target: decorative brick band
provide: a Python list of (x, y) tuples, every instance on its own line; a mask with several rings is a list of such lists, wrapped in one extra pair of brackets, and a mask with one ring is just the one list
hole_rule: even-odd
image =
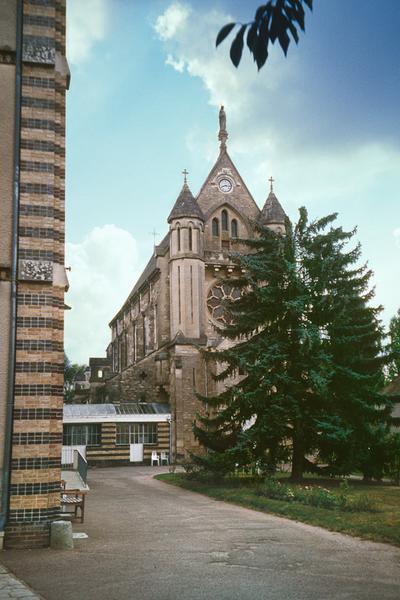
[(28, 129), (37, 129), (53, 131), (55, 130), (55, 122), (51, 120), (42, 119), (26, 118), (21, 118), (21, 127)]
[(20, 165), (21, 171), (34, 172), (46, 172), (53, 173), (55, 170), (53, 163), (33, 161), (29, 161), (21, 160)]
[(64, 308), (64, 301), (57, 297), (50, 294), (40, 293), (21, 293), (17, 295), (17, 301), (19, 305), (42, 306), (51, 306), (60, 308)]
[(56, 241), (64, 241), (64, 234), (61, 232), (52, 228), (28, 227), (21, 226), (23, 227), (19, 227), (19, 231), (20, 237), (36, 238), (43, 239), (52, 239)]
[(53, 0), (24, 0), (24, 3), (33, 5), (42, 6), (54, 7), (55, 5), (55, 1)]
[(24, 25), (28, 25), (41, 26), (49, 28), (55, 28), (55, 19), (51, 17), (38, 15), (26, 15), (26, 13), (23, 17), (23, 21)]
[(36, 522), (32, 523), (20, 522), (19, 519), (14, 519), (15, 522), (11, 525), (7, 525), (6, 529), (5, 544), (5, 548), (10, 549), (33, 548), (43, 548), (49, 546), (50, 529), (49, 522), (47, 519), (43, 522)]
[(63, 351), (63, 343), (61, 342), (50, 340), (16, 340), (16, 350), (41, 351), (48, 352)]
[(64, 263), (63, 259), (60, 253), (56, 253), (52, 251), (42, 250), (36, 250), (28, 248), (21, 248), (19, 252), (19, 258), (27, 260), (42, 260), (46, 261), (55, 262), (62, 264)]
[(37, 77), (31, 76), (22, 76), (22, 85), (25, 86), (37, 87), (47, 89), (55, 89), (55, 82), (54, 78)]
[(9, 515), (9, 522), (15, 522), (22, 521), (20, 522), (49, 521), (55, 519), (60, 516), (60, 510), (57, 506), (53, 508), (27, 509), (10, 510)]
[(54, 195), (54, 186), (49, 184), (31, 183), (20, 183), (20, 191), (21, 193), (49, 195)]
[(54, 142), (47, 141), (41, 140), (35, 140), (21, 139), (21, 149), (32, 150), (46, 152), (50, 152), (54, 153), (56, 151)]
[(60, 156), (61, 157), (65, 158), (65, 147), (58, 144), (55, 144), (55, 146), (54, 150), (55, 154)]
[(31, 408), (27, 409), (14, 409), (14, 420), (45, 420), (62, 419), (63, 413), (63, 409), (35, 408)]
[(38, 98), (27, 96), (23, 96), (21, 99), (21, 103), (22, 107), (31, 107), (41, 109), (45, 109), (54, 110), (55, 106), (55, 101), (50, 99)]
[(50, 482), (30, 483), (12, 484), (10, 487), (10, 494), (15, 495), (21, 495), (25, 496), (32, 495), (45, 494), (53, 492), (56, 492), (60, 490), (60, 480), (55, 482)]
[(42, 470), (56, 468), (61, 468), (61, 456), (56, 458), (43, 457), (29, 458), (21, 458), (12, 460), (12, 470)]
[(55, 319), (47, 317), (39, 317), (33, 316), (31, 317), (17, 317), (17, 326), (27, 328), (44, 328), (59, 329), (63, 329), (63, 320)]
[(20, 204), (20, 216), (31, 216), (50, 217), (54, 217), (55, 210), (54, 210), (53, 206), (35, 205)]
[(54, 385), (46, 384), (37, 384), (32, 383), (28, 384), (15, 384), (14, 388), (14, 392), (15, 396), (63, 396), (63, 386)]
[(62, 444), (62, 433), (34, 432), (21, 432), (19, 433), (13, 433), (13, 445), (49, 444)]
[[(63, 373), (64, 369), (64, 363), (38, 362), (16, 362), (15, 367), (15, 371), (18, 373)], [(37, 410), (36, 408), (32, 410)]]

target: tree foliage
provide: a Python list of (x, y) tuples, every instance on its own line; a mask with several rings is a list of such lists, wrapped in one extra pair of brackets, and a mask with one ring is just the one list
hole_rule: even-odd
[(243, 24), (233, 22), (225, 25), (219, 32), (216, 39), (216, 46), (226, 39), (229, 34), (237, 27), (239, 28), (230, 48), (230, 58), (235, 67), (239, 65), (243, 52), (245, 35), (247, 30), (246, 44), (259, 70), (263, 67), (268, 57), (269, 43), (274, 44), (277, 40), (286, 57), (291, 38), (298, 44), (299, 38), (299, 30), (305, 31), (305, 6), (312, 10), (313, 0), (270, 0), (257, 8), (253, 21)]
[(206, 359), (223, 367), (214, 377), (220, 383), (236, 376), (235, 383), (213, 397), (202, 398), (208, 408), (194, 426), (195, 436), (207, 450), (205, 456), (198, 456), (194, 459), (205, 467), (228, 471), (238, 464), (247, 465), (250, 459), (267, 471), (286, 458), (292, 462), (292, 479), (300, 480), (308, 464), (306, 456), (320, 457), (339, 471), (346, 470), (349, 465), (348, 449), (352, 449), (351, 467), (362, 463), (362, 453), (374, 437), (377, 428), (386, 426), (389, 399), (379, 393), (382, 387), (382, 366), (386, 359), (382, 344), (383, 332), (378, 317), (380, 309), (368, 306), (374, 293), (368, 289), (371, 273), (366, 266), (358, 266), (360, 246), (347, 250), (346, 245), (354, 234), (334, 225), (336, 214), (309, 223), (307, 211), (302, 207), (296, 227), (287, 221), (284, 235), (261, 227), (258, 238), (247, 241), (251, 253), (234, 258), (240, 268), (245, 271), (241, 277), (229, 283), (244, 290), (239, 300), (225, 303), (232, 322), (220, 333), (235, 342), (230, 348), (205, 354)]
[(389, 347), (391, 354), (391, 359), (388, 366), (387, 375), (388, 382), (390, 382), (396, 378), (400, 376), (400, 308), (394, 317), (390, 320), (389, 329)]
[(83, 375), (86, 368), (86, 365), (80, 365), (75, 363), (71, 363), (66, 353), (64, 353), (64, 403), (72, 403), (74, 398), (75, 388), (75, 382), (77, 375)]

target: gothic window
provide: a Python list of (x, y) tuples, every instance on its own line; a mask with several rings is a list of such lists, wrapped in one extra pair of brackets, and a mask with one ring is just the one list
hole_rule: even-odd
[(193, 232), (191, 226), (189, 229), (189, 250), (192, 251), (193, 247)]
[(180, 228), (178, 225), (177, 232), (177, 239), (178, 251), (182, 250), (181, 249), (181, 233)]
[(232, 238), (238, 238), (238, 224), (236, 219), (233, 219), (231, 222), (231, 234)]
[(224, 209), (221, 214), (221, 221), (222, 231), (228, 231), (228, 214), (226, 210)]
[(217, 284), (209, 290), (207, 298), (207, 307), (211, 317), (217, 321), (221, 325), (225, 325), (231, 323), (223, 302), (235, 301), (239, 299), (241, 295), (240, 289), (236, 288), (229, 284), (224, 284), (220, 283)]
[(219, 221), (217, 218), (213, 218), (212, 223), (212, 235), (215, 236), (219, 236)]
[(135, 363), (137, 359), (137, 327), (136, 323), (134, 323), (133, 328), (133, 345), (132, 343), (133, 351), (133, 363)]

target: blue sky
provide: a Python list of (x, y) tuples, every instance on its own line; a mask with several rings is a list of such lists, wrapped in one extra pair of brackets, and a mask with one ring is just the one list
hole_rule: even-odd
[(216, 32), (228, 21), (250, 20), (259, 2), (179, 0), (68, 0), (68, 50), (72, 79), (67, 101), (67, 262), (71, 267), (71, 288), (65, 300), (74, 309), (66, 314), (66, 350), (72, 361), (87, 362), (89, 356), (102, 355), (109, 340), (108, 323), (125, 298), (153, 249), (151, 232), (155, 227), (160, 239), (167, 231), (166, 219), (182, 184), (181, 170), (188, 168), (191, 190), (196, 194), (217, 156), (217, 116), (220, 103), (226, 106), (230, 154), (261, 208), (267, 195), (270, 174), (275, 178), (275, 192), (289, 216), (295, 220), (298, 207), (305, 205), (313, 218), (338, 211), (338, 222), (347, 228), (358, 227), (357, 238), (362, 244), (364, 258), (375, 272), (376, 301), (386, 307), (383, 316), (386, 323), (400, 305), (400, 38), (400, 1), (386, 0), (379, 4), (372, 0), (315, 0), (315, 10), (306, 16), (306, 30), (298, 45), (291, 45), (286, 60), (278, 47), (272, 49), (267, 64), (259, 73), (246, 52), (238, 70), (229, 61), (229, 42), (215, 50)]

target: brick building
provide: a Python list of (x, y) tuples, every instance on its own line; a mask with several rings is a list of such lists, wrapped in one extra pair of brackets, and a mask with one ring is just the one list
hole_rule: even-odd
[(1, 484), (0, 528), (7, 547), (30, 546), (47, 546), (49, 539), (49, 524), (60, 512), (60, 475), (62, 432), (63, 383), (63, 327), (64, 293), (68, 285), (64, 265), (65, 95), (69, 82), (69, 71), (65, 56), (65, 0), (3, 0), (0, 4), (0, 336), (0, 456)]
[(187, 450), (195, 446), (192, 431), (192, 423), (201, 406), (195, 392), (206, 395), (216, 392), (216, 386), (198, 348), (216, 348), (227, 342), (216, 332), (215, 325), (223, 326), (225, 317), (220, 301), (239, 292), (220, 280), (236, 275), (235, 266), (230, 258), (230, 251), (245, 251), (243, 240), (255, 236), (255, 223), (260, 222), (277, 230), (284, 227), (285, 214), (272, 189), (261, 211), (257, 205), (227, 152), (226, 116), (222, 106), (219, 116), (219, 131), (220, 151), (216, 162), (195, 199), (186, 181), (168, 217), (169, 231), (159, 245), (121, 308), (110, 323), (112, 339), (107, 351), (114, 375), (105, 383), (109, 402), (152, 402), (169, 404), (172, 420), (172, 457), (181, 458)]

